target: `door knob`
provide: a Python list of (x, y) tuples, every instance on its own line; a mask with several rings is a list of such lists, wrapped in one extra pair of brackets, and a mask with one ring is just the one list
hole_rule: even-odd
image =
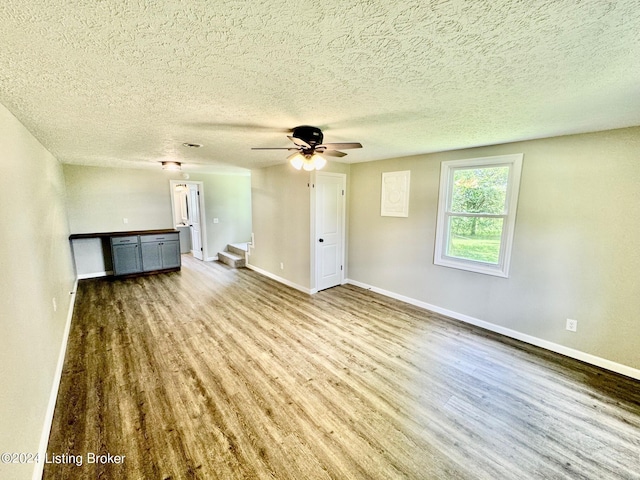
[(319, 242), (323, 243), (321, 242), (324, 242), (324, 239), (320, 238), (319, 241)]

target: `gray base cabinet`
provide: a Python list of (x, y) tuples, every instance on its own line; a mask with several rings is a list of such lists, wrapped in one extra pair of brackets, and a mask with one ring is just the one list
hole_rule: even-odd
[(142, 266), (138, 236), (127, 236), (125, 237), (112, 237), (111, 241), (112, 259), (114, 275), (127, 275), (142, 272)]
[(111, 246), (114, 275), (119, 276), (179, 269), (181, 265), (179, 234), (175, 233), (140, 235), (117, 236), (111, 237)]
[(143, 272), (180, 267), (180, 246), (178, 233), (164, 235), (141, 235), (140, 238)]

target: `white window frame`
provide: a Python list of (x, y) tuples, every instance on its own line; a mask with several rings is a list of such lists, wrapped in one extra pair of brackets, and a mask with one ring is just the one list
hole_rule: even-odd
[[(515, 225), (523, 154), (512, 154), (507, 155), (447, 161), (443, 161), (441, 165), (441, 171), (434, 259), (434, 264), (464, 270), (501, 277), (508, 278)], [(498, 264), (495, 264), (449, 256), (446, 253), (448, 242), (450, 216), (460, 216), (460, 212), (451, 212), (451, 205), (454, 174), (456, 170), (484, 167), (500, 167), (509, 165), (509, 172), (504, 213), (496, 215), (486, 214), (467, 214), (471, 216), (476, 216), (484, 218), (504, 218)]]

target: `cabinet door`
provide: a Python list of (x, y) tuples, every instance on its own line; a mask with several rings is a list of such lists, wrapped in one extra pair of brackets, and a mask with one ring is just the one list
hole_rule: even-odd
[(163, 268), (162, 259), (161, 248), (162, 242), (141, 242), (142, 259), (142, 263), (143, 271), (147, 272), (150, 271), (159, 270)]
[(114, 275), (124, 275), (134, 273), (138, 273), (142, 271), (140, 259), (140, 253), (138, 243), (132, 244), (121, 244), (112, 246), (112, 255)]
[(180, 249), (180, 245), (179, 241), (169, 241), (160, 243), (161, 250), (162, 262), (163, 268), (173, 268), (180, 267), (181, 263)]

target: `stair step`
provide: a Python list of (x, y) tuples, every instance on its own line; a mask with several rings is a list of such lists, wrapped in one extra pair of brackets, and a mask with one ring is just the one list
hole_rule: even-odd
[(234, 243), (236, 244), (231, 244), (227, 245), (226, 251), (233, 253), (242, 257), (243, 258), (248, 249), (247, 243)]
[(244, 255), (241, 256), (228, 251), (218, 252), (218, 261), (226, 264), (234, 268), (239, 268), (245, 266), (245, 259)]

